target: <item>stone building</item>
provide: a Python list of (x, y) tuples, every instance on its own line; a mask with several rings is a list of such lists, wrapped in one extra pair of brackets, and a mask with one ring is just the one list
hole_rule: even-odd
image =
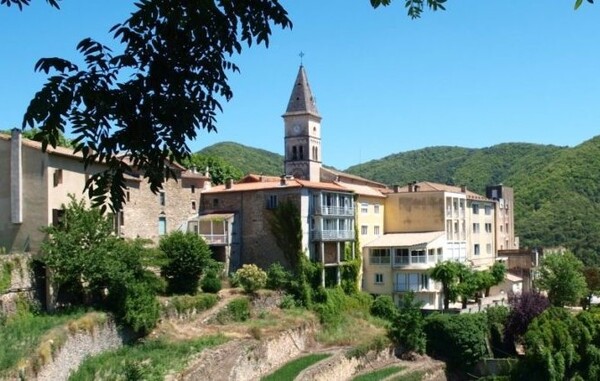
[[(45, 235), (39, 228), (58, 223), (64, 205), (69, 203), (69, 195), (73, 195), (78, 199), (87, 199), (87, 194), (84, 190), (85, 184), (89, 176), (105, 168), (99, 164), (84, 168), (81, 154), (74, 154), (72, 149), (61, 147), (49, 147), (43, 153), (41, 143), (23, 138), (19, 130), (15, 129), (11, 135), (0, 134), (0, 189), (0, 246), (9, 252), (38, 252)], [(126, 203), (122, 211), (115, 216), (115, 231), (121, 236), (131, 238), (141, 237), (150, 239), (156, 242), (161, 234), (176, 230), (185, 225), (189, 217), (197, 214), (200, 191), (210, 180), (206, 177), (175, 165), (173, 169), (177, 179), (166, 182), (160, 195), (151, 192), (148, 185), (139, 174), (134, 172), (127, 175)]]

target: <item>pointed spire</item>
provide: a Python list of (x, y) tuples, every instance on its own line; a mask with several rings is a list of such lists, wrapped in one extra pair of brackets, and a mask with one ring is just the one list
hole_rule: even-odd
[(316, 103), (311, 91), (304, 66), (301, 63), (297, 76), (285, 114), (296, 113), (308, 113), (318, 117), (320, 116), (316, 106)]

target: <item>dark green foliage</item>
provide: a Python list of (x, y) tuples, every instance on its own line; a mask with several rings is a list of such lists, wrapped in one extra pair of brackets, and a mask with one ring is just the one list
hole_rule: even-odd
[(275, 239), (277, 245), (282, 251), (290, 269), (297, 274), (299, 263), (299, 258), (303, 256), (302, 249), (302, 234), (300, 214), (298, 207), (292, 200), (286, 200), (279, 203), (271, 216), (268, 220), (269, 228)]
[(549, 300), (552, 305), (560, 307), (567, 305), (577, 305), (584, 296), (587, 295), (587, 287), (585, 278), (583, 274), (584, 264), (570, 252), (562, 254), (555, 254), (545, 255), (535, 280), (536, 286), (541, 290), (547, 291)]
[(209, 293), (216, 293), (220, 291), (222, 287), (221, 281), (216, 271), (212, 269), (206, 270), (206, 272), (201, 282), (202, 291)]
[(371, 307), (371, 314), (380, 318), (385, 319), (391, 322), (394, 321), (398, 314), (398, 309), (394, 303), (392, 297), (388, 295), (380, 295), (375, 298)]
[(195, 234), (176, 231), (165, 236), (160, 240), (159, 247), (164, 253), (167, 259), (166, 264), (161, 267), (161, 274), (166, 278), (168, 286), (168, 291), (177, 294), (194, 294), (198, 291), (199, 279), (204, 269), (211, 265), (212, 262), (210, 249), (203, 239)]
[(231, 322), (239, 322), (246, 321), (250, 316), (250, 303), (248, 299), (244, 297), (234, 299), (227, 304), (226, 308), (218, 313), (216, 318), (219, 323), (224, 324)]
[(332, 327), (339, 326), (350, 313), (364, 317), (369, 315), (373, 299), (371, 296), (365, 293), (359, 293), (351, 295), (347, 295), (341, 287), (335, 287), (333, 288), (318, 288), (315, 294), (313, 302), (314, 302), (313, 308), (318, 313), (321, 323), (328, 327)]
[(212, 184), (224, 184), (226, 180), (230, 179), (234, 180), (238, 180), (243, 177), (243, 172), (237, 168), (231, 165), (224, 160), (217, 156), (207, 155), (197, 153), (192, 155), (183, 163), (188, 169), (194, 167), (198, 172), (203, 173), (208, 169)]
[(344, 291), (348, 294), (354, 294), (358, 292), (360, 288), (359, 277), (362, 265), (361, 255), (356, 255), (356, 258), (352, 258), (350, 251), (351, 251), (351, 245), (348, 244), (345, 251), (345, 261), (340, 270), (341, 286)]
[(297, 306), (296, 302), (293, 296), (288, 294), (283, 297), (279, 307), (282, 309), (289, 309), (293, 308)]
[(299, 262), (298, 275), (290, 282), (288, 290), (289, 293), (294, 296), (299, 305), (309, 308), (312, 306), (313, 300), (315, 297), (316, 290), (319, 290), (321, 283), (321, 277), (322, 265), (319, 263), (310, 261), (304, 254), (299, 257)]
[(232, 142), (221, 142), (205, 148), (198, 152), (197, 154), (217, 157), (225, 163), (238, 169), (241, 173), (246, 174), (250, 173), (263, 175), (280, 176), (284, 173), (283, 164), (284, 158), (280, 155), (264, 150), (246, 146)]
[(425, 320), (421, 312), (422, 303), (416, 300), (413, 291), (404, 295), (401, 300), (399, 308), (392, 325), (388, 331), (388, 335), (392, 341), (401, 352), (416, 352), (422, 354), (426, 351), (427, 340), (424, 328)]
[(582, 312), (576, 316), (563, 308), (552, 307), (533, 320), (524, 338), (525, 346), (525, 357), (515, 373), (515, 379), (524, 380), (549, 380), (553, 381), (579, 379), (584, 380), (596, 380), (600, 375), (600, 357), (598, 327), (600, 323), (600, 316), (587, 312)]
[(487, 327), (485, 314), (481, 313), (475, 313), (471, 314), (460, 314), (456, 315), (444, 314), (433, 314), (425, 319), (425, 330), (427, 338), (427, 353), (433, 356), (446, 359), (449, 367), (455, 369), (467, 370), (478, 362), (482, 358), (489, 355), (486, 344), (487, 336)]
[(267, 277), (266, 288), (273, 290), (283, 290), (287, 288), (292, 278), (292, 274), (283, 267), (280, 263), (276, 262), (276, 263), (271, 264), (267, 270)]
[(582, 304), (583, 304), (584, 308), (589, 308), (593, 295), (600, 293), (600, 267), (596, 266), (588, 267), (583, 268), (583, 274), (585, 279), (588, 292), (585, 299)]
[(486, 308), (485, 313), (487, 318), (488, 334), (490, 345), (495, 358), (506, 357), (513, 351), (506, 347), (506, 341), (504, 337), (505, 328), (508, 321), (509, 309), (505, 306), (494, 306)]
[(123, 302), (122, 309), (122, 321), (139, 333), (144, 335), (150, 332), (155, 326), (159, 318), (160, 312), (160, 308), (157, 300), (155, 291), (150, 288), (147, 284), (141, 283), (135, 283), (128, 286)]

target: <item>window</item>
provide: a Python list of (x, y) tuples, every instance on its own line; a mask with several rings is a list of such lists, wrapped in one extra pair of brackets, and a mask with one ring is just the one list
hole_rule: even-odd
[(361, 213), (368, 213), (368, 205), (370, 204), (366, 203), (361, 203)]
[(411, 263), (425, 263), (427, 262), (426, 251), (424, 250), (414, 250), (412, 251), (411, 252)]
[(474, 203), (473, 202), (472, 207), (473, 214), (479, 214), (479, 204)]
[(409, 249), (407, 248), (403, 248), (401, 249), (396, 249), (395, 251), (394, 264), (409, 264)]
[(195, 193), (195, 189), (196, 189), (195, 185), (191, 185), (190, 190), (191, 188), (191, 193), (193, 194)]
[(192, 200), (191, 203), (191, 209), (195, 211), (196, 209), (196, 201)]
[(500, 232), (503, 232), (503, 226), (501, 225), (498, 227), (500, 228)]
[(479, 233), (480, 231), (480, 224), (478, 223), (473, 223), (473, 233)]
[(485, 215), (491, 215), (491, 205), (487, 205), (486, 203), (485, 208)]
[(191, 233), (198, 234), (199, 229), (198, 231), (199, 226), (198, 221), (189, 221), (188, 223), (188, 227), (187, 231)]
[(164, 192), (160, 192), (159, 195), (159, 203), (161, 206), (165, 206), (166, 201), (165, 197), (165, 193)]
[(475, 244), (474, 247), (474, 255), (479, 255), (480, 253), (480, 246), (479, 244)]
[(390, 253), (389, 249), (371, 249), (371, 255), (370, 259), (371, 259), (370, 263), (373, 264), (390, 264)]
[(276, 209), (278, 204), (277, 195), (269, 195), (267, 199), (267, 209)]
[(166, 217), (162, 216), (160, 216), (158, 222), (158, 232), (160, 236), (165, 235), (166, 233), (167, 228), (166, 221)]
[(128, 189), (126, 192), (126, 201), (129, 202), (130, 200), (130, 192)]
[(420, 291), (429, 289), (429, 278), (427, 274), (419, 273), (398, 273), (396, 276), (396, 291)]
[(485, 230), (487, 233), (491, 233), (492, 231), (492, 224), (490, 223), (485, 223)]
[(487, 254), (491, 254), (492, 252), (492, 246), (489, 242), (487, 245), (486, 243), (486, 252)]
[(376, 273), (375, 276), (375, 284), (383, 284), (383, 274), (381, 273)]
[(63, 219), (65, 212), (63, 209), (53, 209), (52, 212), (52, 225), (56, 227), (62, 225)]
[(63, 178), (63, 173), (62, 169), (57, 169), (54, 171), (53, 178), (54, 187), (59, 186), (57, 185), (62, 184)]
[(366, 225), (362, 225), (361, 228), (361, 235), (367, 235), (368, 233), (368, 226)]
[(219, 206), (219, 199), (215, 198), (213, 200), (213, 208), (215, 208)]
[(374, 226), (374, 234), (376, 235), (380, 235), (380, 226), (376, 226), (378, 225)]
[(505, 231), (508, 235), (509, 231), (509, 225), (507, 222), (505, 225)]
[(299, 156), (300, 160), (303, 160), (304, 158), (303, 150), (303, 146), (299, 146)]
[(297, 148), (298, 147), (294, 146), (292, 148), (292, 160), (297, 160)]
[(375, 214), (379, 214), (380, 212), (380, 205), (378, 204), (374, 204), (374, 212)]

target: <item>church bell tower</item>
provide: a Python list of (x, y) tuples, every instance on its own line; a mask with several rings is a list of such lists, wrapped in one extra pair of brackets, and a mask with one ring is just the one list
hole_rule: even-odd
[(316, 182), (320, 181), (321, 157), (321, 117), (317, 109), (315, 101), (310, 88), (304, 66), (300, 66), (286, 111), (283, 115), (285, 130), (285, 156), (284, 163), (286, 175), (291, 175), (297, 178)]

